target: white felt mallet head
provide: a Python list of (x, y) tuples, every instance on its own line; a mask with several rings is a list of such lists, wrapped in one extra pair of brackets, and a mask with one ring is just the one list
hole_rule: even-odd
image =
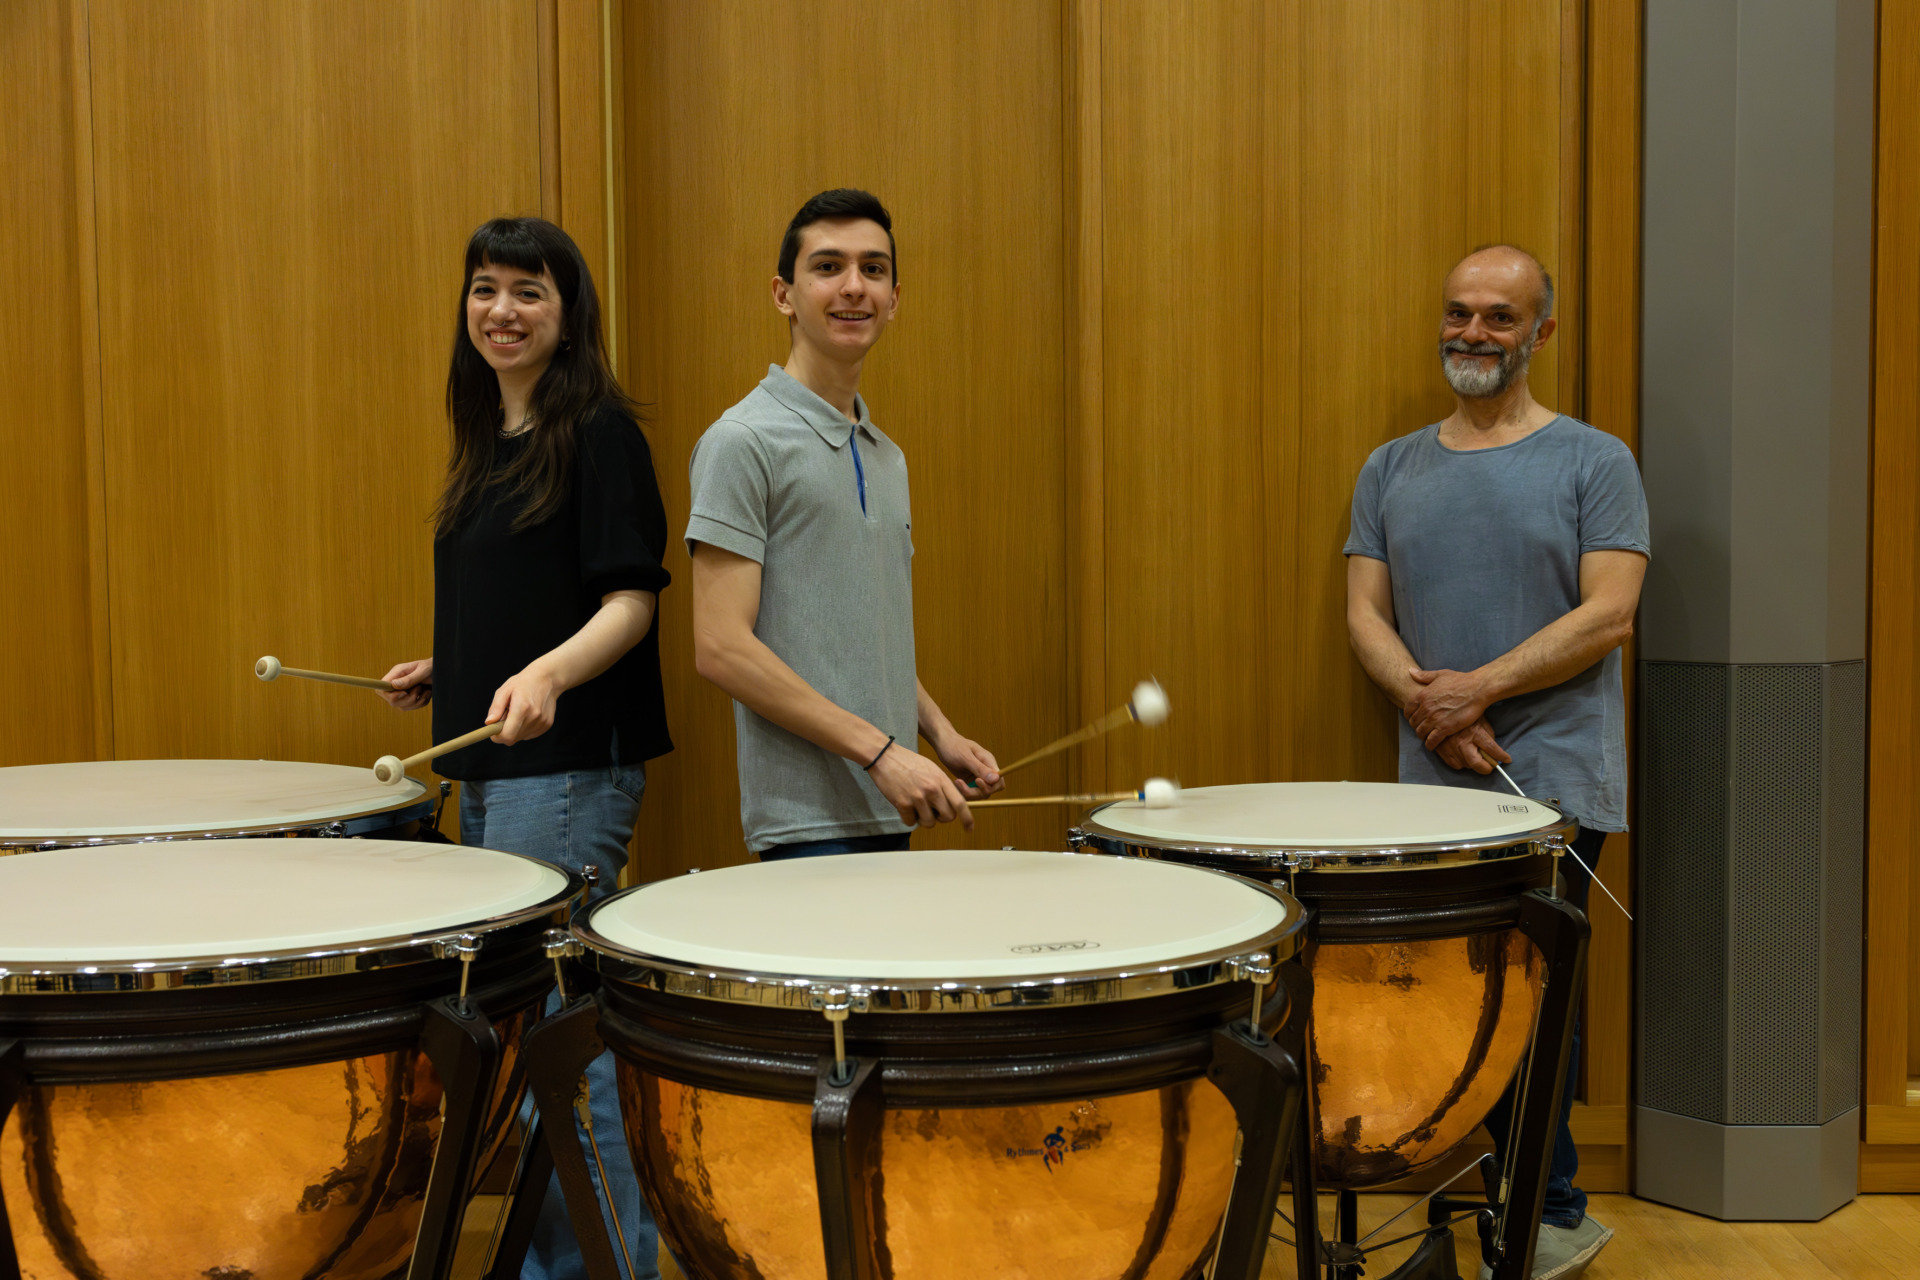
[(269, 656), (262, 656), (254, 665), (254, 672), (259, 679), (266, 682), (274, 681), (281, 672), (281, 664), (277, 657)]
[(1144, 726), (1155, 726), (1165, 723), (1169, 716), (1170, 706), (1166, 693), (1156, 680), (1147, 680), (1136, 684), (1128, 705), (1129, 713), (1134, 721)]
[(1175, 807), (1179, 804), (1180, 787), (1178, 783), (1165, 778), (1155, 777), (1147, 780), (1138, 794), (1148, 809), (1159, 809)]
[(376, 779), (383, 784), (391, 785), (401, 782), (406, 776), (404, 764), (399, 758), (392, 755), (385, 755), (378, 759), (373, 768)]

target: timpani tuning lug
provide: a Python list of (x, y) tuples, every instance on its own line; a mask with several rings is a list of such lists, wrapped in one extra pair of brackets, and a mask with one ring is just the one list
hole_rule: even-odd
[(867, 1012), (870, 1003), (868, 993), (858, 988), (833, 985), (815, 985), (809, 989), (809, 1007), (821, 1011), (832, 1027), (834, 1036), (835, 1062), (832, 1083), (837, 1087), (846, 1085), (853, 1079), (853, 1068), (847, 1058), (845, 1050), (845, 1022), (852, 1011)]
[(558, 928), (550, 928), (543, 935), (543, 947), (545, 955), (553, 963), (557, 989), (564, 1005), (569, 998), (566, 984), (563, 960), (582, 954), (583, 947), (570, 931)]
[(1260, 1016), (1264, 1001), (1264, 988), (1274, 981), (1278, 968), (1269, 955), (1260, 954), (1231, 958), (1225, 962), (1230, 976), (1237, 981), (1250, 981), (1254, 986), (1253, 1006), (1248, 1029), (1248, 1036), (1256, 1041), (1262, 1038)]
[(479, 953), (483, 939), (478, 935), (468, 933), (433, 941), (432, 950), (435, 957), (441, 959), (457, 959), (461, 965), (461, 975), (456, 1007), (464, 1017), (470, 1012), (467, 999), (472, 963)]

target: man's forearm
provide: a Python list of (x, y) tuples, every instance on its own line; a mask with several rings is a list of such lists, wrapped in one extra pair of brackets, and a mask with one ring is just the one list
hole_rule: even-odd
[(1474, 673), (1483, 686), (1486, 704), (1561, 684), (1593, 666), (1624, 641), (1631, 632), (1631, 614), (1590, 601), (1579, 606)]
[(917, 722), (920, 734), (937, 747), (953, 730), (953, 726), (921, 682), (916, 679), (917, 709)]
[(1399, 709), (1404, 709), (1419, 688), (1408, 672), (1418, 665), (1393, 627), (1375, 614), (1363, 613), (1349, 617), (1350, 645), (1368, 676)]
[(749, 634), (721, 639), (700, 638), (696, 644), (696, 665), (701, 675), (760, 716), (828, 751), (864, 765), (886, 745), (887, 735), (867, 721), (841, 707), (819, 693), (756, 636)]

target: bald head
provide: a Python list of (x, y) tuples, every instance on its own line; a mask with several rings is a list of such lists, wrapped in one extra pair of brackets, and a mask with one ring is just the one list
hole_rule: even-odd
[(1536, 329), (1553, 314), (1554, 288), (1551, 276), (1537, 258), (1525, 250), (1507, 243), (1480, 247), (1464, 258), (1450, 271), (1443, 288), (1445, 300), (1453, 300), (1469, 292), (1498, 294), (1529, 313), (1530, 327)]

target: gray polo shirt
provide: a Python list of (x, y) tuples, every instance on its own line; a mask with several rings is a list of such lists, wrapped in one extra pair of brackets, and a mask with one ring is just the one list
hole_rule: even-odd
[[(1439, 444), (1435, 425), (1376, 448), (1357, 478), (1345, 555), (1364, 555), (1387, 563), (1397, 631), (1421, 668), (1468, 671), (1499, 657), (1579, 605), (1579, 557), (1597, 549), (1649, 552), (1648, 513), (1636, 461), (1621, 440), (1564, 415), (1513, 444), (1475, 451), (1454, 451)], [(1497, 741), (1514, 758), (1506, 770), (1530, 797), (1559, 799), (1584, 827), (1606, 831), (1626, 830), (1626, 745), (1620, 650), (1616, 648), (1588, 669), (1558, 685), (1499, 701), (1486, 711)], [(1400, 781), (1507, 792), (1499, 776), (1452, 769), (1425, 747), (1403, 717), (1399, 717)]]
[[(917, 697), (911, 583), (912, 544), (907, 468), (903, 452), (871, 423), (864, 400), (855, 399), (858, 426), (776, 365), (764, 380), (702, 435), (691, 457), (691, 513), (686, 535), (689, 549), (701, 542), (744, 556), (763, 566), (756, 636), (822, 696), (889, 733), (907, 750), (917, 749)], [(861, 767), (768, 721), (736, 701), (735, 712), (743, 829), (749, 847), (756, 852), (783, 843), (902, 832), (899, 816)]]

